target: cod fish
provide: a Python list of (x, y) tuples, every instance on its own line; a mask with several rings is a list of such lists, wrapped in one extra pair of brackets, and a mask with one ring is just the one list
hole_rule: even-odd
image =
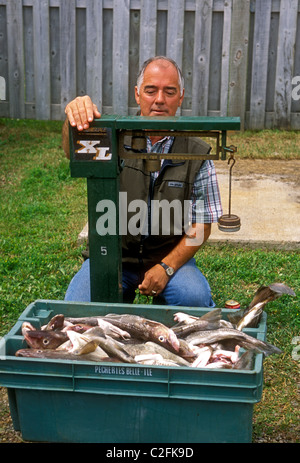
[(51, 318), (51, 319), (48, 323), (48, 324), (42, 327), (42, 330), (61, 330), (64, 326), (64, 315), (62, 314), (58, 314)]
[(61, 331), (57, 332), (53, 331), (41, 330), (25, 330), (23, 335), (24, 335), (25, 340), (29, 346), (35, 349), (54, 349), (56, 348), (68, 340), (68, 337), (66, 333)]
[(14, 354), (18, 357), (35, 358), (61, 360), (81, 361), (102, 362), (120, 362), (120, 359), (110, 357), (96, 350), (90, 353), (75, 354), (66, 350), (48, 349), (46, 350), (42, 349), (38, 349), (29, 348), (25, 349), (20, 349)]
[(57, 349), (62, 350), (67, 350), (69, 353), (79, 355), (95, 352), (97, 349), (97, 354), (101, 355), (106, 354), (107, 356), (111, 356), (120, 360), (126, 363), (134, 363), (134, 358), (126, 351), (122, 345), (112, 338), (105, 335), (101, 327), (94, 327), (82, 334), (71, 330), (66, 332), (70, 342), (62, 345)]
[(126, 343), (122, 344), (123, 348), (133, 357), (135, 358), (141, 355), (152, 355), (156, 354), (160, 355), (165, 359), (174, 363), (178, 365), (186, 366), (190, 366), (190, 363), (179, 355), (175, 354), (164, 347), (156, 343), (151, 341), (140, 343)]
[(181, 312), (174, 314), (174, 320), (178, 321), (177, 325), (172, 326), (173, 331), (177, 337), (183, 337), (192, 332), (203, 330), (207, 330), (220, 328), (221, 316), (221, 309), (218, 308), (211, 311), (200, 317), (191, 316)]
[(118, 314), (108, 314), (103, 318), (107, 321), (130, 333), (130, 335), (142, 340), (155, 342), (173, 351), (178, 352), (180, 347), (179, 340), (173, 331), (162, 323), (147, 319), (136, 315), (126, 314), (116, 315)]
[(262, 352), (266, 356), (273, 354), (279, 354), (283, 352), (278, 348), (265, 341), (260, 340), (248, 335), (241, 331), (233, 329), (228, 329), (222, 328), (217, 330), (201, 331), (187, 336), (186, 341), (191, 345), (214, 344), (226, 340), (235, 341), (236, 344), (238, 344), (248, 350), (253, 350), (257, 352)]
[(260, 286), (254, 295), (253, 299), (249, 305), (246, 309), (242, 309), (232, 314), (228, 314), (228, 318), (230, 322), (236, 325), (240, 322), (242, 318), (249, 313), (252, 308), (257, 307), (257, 312), (255, 315), (255, 310), (252, 311), (252, 319), (248, 318), (247, 325), (243, 326), (252, 327), (257, 327), (262, 315), (263, 308), (267, 303), (277, 299), (284, 294), (295, 296), (295, 292), (291, 288), (286, 285), (282, 283), (274, 283), (268, 286)]

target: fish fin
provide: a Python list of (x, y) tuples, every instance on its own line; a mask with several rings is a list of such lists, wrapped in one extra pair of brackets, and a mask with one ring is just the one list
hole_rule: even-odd
[(207, 312), (207, 313), (200, 317), (198, 317), (202, 320), (204, 320), (212, 322), (216, 322), (221, 320), (222, 313), (222, 309), (221, 308), (217, 308)]

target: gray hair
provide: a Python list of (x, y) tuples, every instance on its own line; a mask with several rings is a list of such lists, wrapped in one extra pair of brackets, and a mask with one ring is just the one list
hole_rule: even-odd
[(184, 84), (184, 80), (181, 69), (179, 67), (176, 62), (172, 59), (165, 56), (156, 56), (150, 58), (144, 62), (138, 75), (137, 80), (137, 90), (139, 95), (140, 90), (144, 77), (144, 73), (146, 68), (151, 62), (159, 60), (164, 60), (169, 62), (174, 65), (178, 73), (178, 81), (180, 89), (180, 95), (184, 94), (183, 93)]

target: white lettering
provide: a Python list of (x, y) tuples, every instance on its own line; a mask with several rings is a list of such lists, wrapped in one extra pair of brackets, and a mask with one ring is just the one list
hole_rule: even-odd
[(119, 449), (115, 447), (114, 446), (112, 450), (107, 450), (106, 455), (107, 458), (130, 458), (134, 460), (135, 462), (139, 457), (139, 455), (141, 450)]
[(0, 360), (5, 360), (6, 356), (6, 344), (5, 339), (4, 337), (0, 337)]
[[(157, 200), (151, 200), (151, 235), (182, 235), (183, 231), (187, 235), (186, 246), (200, 246), (204, 240), (203, 209), (203, 200), (197, 200), (193, 206), (193, 226), (189, 220), (191, 213), (191, 204), (189, 200), (184, 200), (183, 209), (180, 200), (176, 199), (170, 202), (166, 199), (161, 201)], [(142, 200), (133, 200), (127, 205), (127, 192), (119, 192), (119, 235), (125, 235), (128, 233), (133, 236), (148, 234), (148, 204)], [(108, 235), (116, 235), (117, 231), (116, 214), (116, 204), (111, 200), (102, 200), (97, 203), (96, 211), (103, 214), (97, 219), (96, 226), (96, 231), (101, 236)], [(135, 213), (135, 214), (128, 219), (128, 213)], [(171, 224), (175, 225), (171, 231)], [(172, 221), (171, 212), (174, 216)]]
[(95, 148), (95, 145), (100, 144), (100, 140), (82, 140), (76, 142), (83, 147), (75, 151), (78, 153), (86, 153), (97, 154), (99, 149)]
[(104, 214), (100, 216), (97, 220), (96, 225), (96, 229), (97, 233), (101, 236), (105, 236), (107, 234), (112, 235), (116, 235), (116, 208), (115, 203), (111, 200), (102, 200), (98, 202), (96, 208), (96, 212), (104, 212)]
[(145, 235), (148, 231), (148, 210), (147, 203), (142, 200), (134, 200), (129, 203), (128, 208), (128, 212), (134, 212), (138, 210), (137, 214), (130, 218), (128, 225), (128, 231), (132, 236), (136, 236), (139, 234)]
[(5, 100), (6, 98), (6, 82), (4, 77), (0, 76), (0, 100)]
[(109, 149), (109, 147), (104, 147), (102, 148), (97, 148), (97, 155), (93, 157), (93, 160), (110, 160), (112, 156), (112, 153), (106, 153)]
[(295, 102), (296, 101), (300, 100), (300, 76), (294, 76), (292, 80), (292, 85), (296, 85), (297, 86), (293, 88), (292, 93), (292, 98)]
[(151, 235), (159, 235), (160, 215), (159, 210), (162, 209), (161, 219), (162, 217), (162, 235), (170, 235), (171, 231), (170, 228), (171, 220), (171, 209), (173, 209), (174, 219), (174, 229), (173, 231), (174, 235), (182, 235), (182, 209), (180, 200), (173, 199), (170, 203), (167, 199), (160, 200), (152, 200), (151, 203), (152, 216), (151, 219)]

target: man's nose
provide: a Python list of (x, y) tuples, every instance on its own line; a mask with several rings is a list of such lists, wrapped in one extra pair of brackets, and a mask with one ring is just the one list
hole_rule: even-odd
[(158, 92), (157, 92), (155, 101), (156, 103), (160, 103), (161, 104), (165, 102), (165, 98), (163, 90), (158, 90)]

